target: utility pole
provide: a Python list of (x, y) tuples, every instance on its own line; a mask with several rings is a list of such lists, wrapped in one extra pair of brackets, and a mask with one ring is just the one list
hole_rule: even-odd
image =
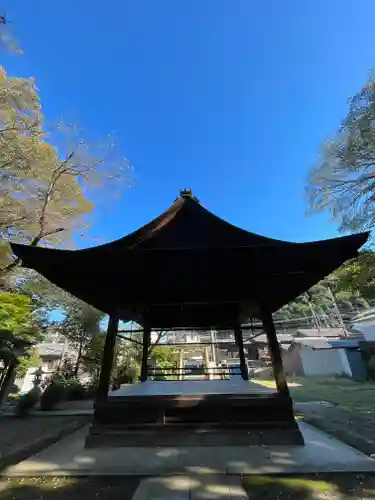
[(347, 337), (348, 335), (343, 319), (336, 302), (335, 298), (331, 289), (329, 286), (327, 286), (329, 293), (331, 299), (334, 307), (334, 310), (335, 312), (341, 328), (342, 328), (344, 336)]
[(319, 332), (320, 330), (320, 325), (319, 323), (316, 315), (312, 305), (310, 301), (308, 301), (308, 302), (312, 315), (313, 322), (316, 327)]
[(216, 336), (213, 330), (210, 330), (211, 349), (212, 359), (214, 366), (216, 366), (216, 352), (215, 348)]

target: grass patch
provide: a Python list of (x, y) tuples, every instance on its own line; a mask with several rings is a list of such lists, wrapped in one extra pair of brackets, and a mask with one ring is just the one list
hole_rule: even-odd
[(375, 478), (372, 474), (365, 475), (346, 473), (348, 474), (331, 474), (327, 473), (301, 476), (247, 476), (243, 478), (243, 486), (251, 500), (266, 500), (270, 499), (289, 500), (299, 500), (325, 498), (328, 500), (342, 498), (374, 499), (375, 493)]
[[(375, 383), (370, 381), (366, 382), (356, 382), (350, 379), (342, 377), (303, 377), (299, 378), (292, 378), (288, 380), (293, 399), (297, 402), (324, 401), (340, 406), (340, 408), (356, 412), (361, 415), (374, 420), (375, 423)], [(275, 387), (274, 381), (258, 380), (252, 380), (267, 387)]]
[[(257, 383), (265, 387), (269, 388), (276, 389), (276, 385), (275, 381), (271, 380), (257, 379), (252, 379), (251, 382), (253, 383)], [(288, 386), (291, 387), (299, 387), (301, 384), (297, 382), (289, 381), (288, 382)]]
[[(368, 455), (373, 454), (375, 449), (374, 427), (375, 423), (375, 382), (356, 382), (350, 379), (342, 377), (308, 377), (303, 378), (294, 378), (288, 381), (293, 399), (297, 403), (326, 401), (334, 406), (316, 404), (295, 406), (296, 418), (301, 418), (306, 422), (315, 426)], [(258, 383), (270, 387), (274, 387), (274, 381), (259, 380)]]
[(4, 478), (0, 483), (0, 496), (2, 500), (48, 500), (91, 500), (96, 498), (104, 500), (131, 500), (132, 497), (139, 483), (139, 479), (135, 477), (117, 477), (103, 476), (101, 477), (36, 477), (14, 478)]

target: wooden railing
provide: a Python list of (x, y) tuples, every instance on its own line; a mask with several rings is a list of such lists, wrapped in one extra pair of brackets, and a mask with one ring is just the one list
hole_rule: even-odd
[[(176, 380), (187, 379), (194, 376), (200, 376), (203, 378), (208, 378), (212, 377), (218, 379), (229, 379), (233, 377), (241, 376), (240, 366), (235, 366), (202, 367), (186, 367), (182, 368), (178, 367), (165, 368), (161, 369), (156, 367), (156, 368), (148, 368), (148, 378), (156, 380)], [(251, 367), (249, 367), (249, 375), (253, 376), (253, 371)]]

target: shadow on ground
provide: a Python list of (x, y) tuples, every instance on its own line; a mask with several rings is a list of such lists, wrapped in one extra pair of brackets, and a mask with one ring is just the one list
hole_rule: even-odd
[(357, 499), (375, 499), (375, 474), (327, 473), (325, 474), (285, 476), (249, 476), (243, 478), (243, 486), (251, 500), (265, 500), (272, 499), (287, 500), (328, 499), (342, 500)]
[[(240, 480), (250, 500), (266, 500), (270, 499), (289, 500), (307, 500), (324, 498), (328, 500), (367, 499), (375, 499), (375, 474), (357, 474), (344, 473), (340, 474), (326, 474), (286, 476), (247, 476)], [(106, 500), (131, 500), (142, 478), (138, 477), (103, 476), (101, 477), (59, 477), (17, 478), (3, 478), (0, 484), (0, 495), (2, 500), (41, 500), (45, 499), (56, 500), (90, 500), (96, 498)], [(201, 476), (196, 475), (188, 480), (187, 476), (172, 477), (172, 476), (159, 477), (156, 481), (162, 483), (167, 499), (168, 491), (175, 494), (179, 492), (182, 498), (193, 498), (211, 500), (225, 498), (217, 480), (218, 476), (213, 477)]]
[(0, 485), (0, 500), (90, 500), (96, 499), (113, 500), (131, 500), (139, 484), (140, 479), (135, 477), (112, 477), (108, 476), (96, 477), (57, 477), (36, 477), (14, 478), (2, 478)]

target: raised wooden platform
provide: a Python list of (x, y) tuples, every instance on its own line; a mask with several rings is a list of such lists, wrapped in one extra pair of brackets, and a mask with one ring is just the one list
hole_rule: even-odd
[(303, 439), (294, 418), (292, 400), (283, 398), (270, 389), (238, 379), (240, 380), (160, 382), (147, 382), (126, 387), (110, 393), (108, 400), (95, 402), (94, 421), (86, 442), (87, 447), (106, 446), (194, 446), (283, 444), (303, 445)]
[(148, 381), (124, 386), (117, 390), (109, 392), (109, 398), (117, 397), (152, 396), (176, 396), (180, 397), (191, 396), (202, 396), (219, 394), (224, 395), (245, 395), (276, 394), (275, 388), (274, 390), (253, 382), (245, 381), (239, 375), (229, 380), (204, 380), (191, 377), (185, 380), (177, 381)]

